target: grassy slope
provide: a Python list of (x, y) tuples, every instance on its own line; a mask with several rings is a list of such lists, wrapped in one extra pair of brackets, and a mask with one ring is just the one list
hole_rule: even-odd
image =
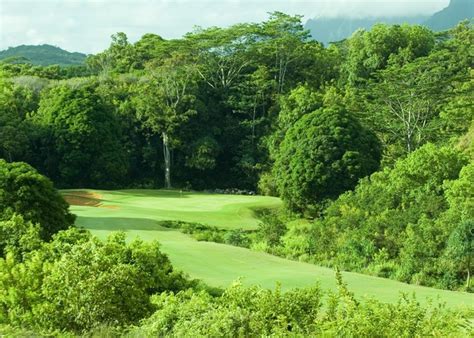
[[(115, 206), (115, 209), (80, 206), (72, 206), (72, 211), (78, 215), (77, 223), (89, 229), (99, 237), (104, 237), (112, 231), (126, 230), (131, 238), (139, 237), (145, 240), (160, 240), (163, 249), (169, 256), (175, 267), (186, 272), (192, 277), (199, 278), (214, 286), (226, 286), (241, 276), (245, 284), (258, 284), (272, 289), (278, 280), (284, 289), (310, 285), (319, 282), (324, 289), (335, 289), (334, 272), (330, 269), (284, 259), (266, 254), (221, 244), (196, 241), (180, 232), (160, 227), (155, 220), (174, 219), (194, 221), (231, 228), (235, 227), (254, 228), (258, 222), (253, 216), (252, 208), (277, 207), (280, 203), (277, 199), (257, 196), (253, 197), (243, 196), (199, 194), (185, 194), (181, 198), (179, 192), (133, 190), (129, 191), (99, 192), (104, 197), (104, 206)], [(399, 297), (400, 292), (415, 293), (420, 301), (425, 302), (429, 298), (445, 302), (450, 307), (474, 304), (474, 294), (445, 291), (405, 284), (390, 280), (353, 273), (344, 273), (344, 279), (358, 296), (366, 296), (389, 302), (395, 302)]]

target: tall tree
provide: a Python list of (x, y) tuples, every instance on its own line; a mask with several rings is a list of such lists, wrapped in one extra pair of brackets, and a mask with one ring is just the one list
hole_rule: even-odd
[(404, 149), (403, 153), (410, 153), (424, 143), (435, 138), (434, 131), (439, 129), (439, 113), (446, 99), (451, 93), (453, 83), (459, 75), (449, 64), (451, 59), (446, 51), (439, 51), (427, 57), (419, 58), (412, 62), (402, 65), (394, 64), (376, 73), (375, 80), (371, 82), (366, 93), (367, 101), (366, 112), (362, 113), (364, 119), (379, 132), (380, 138), (388, 145), (392, 144), (401, 145)]
[(453, 231), (450, 236), (447, 244), (446, 255), (448, 259), (452, 260), (451, 264), (456, 266), (460, 270), (464, 270), (466, 273), (466, 289), (470, 288), (471, 273), (474, 260), (474, 220), (463, 221), (458, 227), (456, 227)]
[(344, 66), (345, 78), (352, 84), (356, 84), (370, 77), (376, 71), (386, 68), (390, 59), (396, 57), (400, 63), (404, 63), (409, 62), (415, 58), (428, 55), (435, 43), (434, 34), (426, 28), (419, 26), (376, 24), (370, 31), (358, 30), (342, 47), (347, 47), (347, 60)]
[(296, 62), (302, 58), (305, 45), (310, 39), (309, 31), (305, 30), (301, 21), (302, 16), (292, 16), (279, 12), (275, 12), (270, 14), (269, 20), (261, 24), (259, 32), (259, 42), (255, 46), (259, 50), (260, 58), (266, 59), (269, 67), (272, 71), (277, 84), (276, 93), (281, 93), (286, 89), (287, 81), (292, 66), (296, 68)]
[(26, 120), (27, 114), (34, 110), (36, 105), (36, 100), (33, 96), (33, 92), (26, 88), (14, 85), (9, 79), (3, 78), (0, 73), (0, 158), (4, 158), (10, 162), (23, 159), (28, 149), (29, 143), (29, 124)]
[(186, 41), (191, 45), (192, 52), (197, 60), (199, 66), (195, 69), (205, 83), (213, 89), (226, 91), (237, 83), (247, 67), (253, 62), (248, 53), (250, 47), (255, 40), (255, 25), (247, 24), (240, 24), (224, 29), (215, 27), (207, 29), (198, 29), (185, 37)]
[(164, 168), (164, 180), (166, 188), (171, 188), (171, 150), (180, 143), (177, 133), (180, 126), (196, 113), (193, 107), (195, 96), (193, 92), (196, 74), (194, 65), (190, 64), (185, 56), (181, 54), (174, 54), (171, 58), (167, 59), (163, 64), (155, 67), (153, 65), (148, 68), (149, 75), (139, 83), (137, 97), (136, 95), (138, 113), (146, 125), (155, 133), (161, 135), (163, 148)]

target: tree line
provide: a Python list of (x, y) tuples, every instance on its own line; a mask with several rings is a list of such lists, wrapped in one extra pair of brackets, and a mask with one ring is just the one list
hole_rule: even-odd
[[(134, 44), (129, 43), (125, 34), (117, 33), (108, 49), (87, 59), (88, 68), (81, 74), (61, 74), (62, 68), (2, 64), (3, 93), (2, 156), (12, 161), (27, 161), (49, 177), (59, 186), (121, 187), (138, 185), (188, 187), (199, 189), (214, 187), (256, 189), (260, 178), (270, 173), (281, 142), (288, 128), (302, 116), (319, 108), (346, 110), (363, 122), (364, 127), (377, 134), (384, 146), (384, 160), (403, 155), (427, 141), (439, 113), (440, 96), (450, 94), (454, 89), (444, 90), (466, 75), (470, 60), (466, 54), (470, 28), (465, 24), (445, 38), (419, 26), (377, 26), (369, 32), (360, 31), (346, 41), (325, 47), (310, 38), (299, 17), (274, 12), (267, 21), (259, 24), (241, 24), (226, 28), (197, 29), (180, 39), (166, 41), (157, 35), (147, 34)], [(407, 93), (405, 98), (396, 96), (405, 91), (403, 85), (416, 93)], [(12, 127), (18, 137), (10, 138)], [(100, 176), (108, 170), (107, 180)], [(97, 159), (90, 168), (90, 158)]]

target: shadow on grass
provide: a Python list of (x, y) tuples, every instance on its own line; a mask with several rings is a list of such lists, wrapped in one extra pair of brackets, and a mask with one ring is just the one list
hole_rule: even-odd
[(76, 225), (90, 230), (98, 230), (121, 231), (176, 231), (176, 229), (168, 228), (161, 226), (160, 221), (144, 218), (136, 218), (114, 217), (99, 217), (77, 216)]

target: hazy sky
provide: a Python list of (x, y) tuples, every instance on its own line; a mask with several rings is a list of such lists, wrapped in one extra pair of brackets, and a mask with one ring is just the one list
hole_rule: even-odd
[(127, 34), (130, 41), (134, 42), (146, 33), (155, 33), (167, 38), (179, 37), (191, 30), (196, 25), (204, 27), (213, 26), (226, 26), (240, 22), (258, 22), (266, 19), (268, 12), (277, 10), (292, 14), (303, 14), (305, 22), (308, 18), (320, 16), (330, 17), (341, 16), (359, 17), (364, 16), (387, 16), (431, 14), (447, 6), (450, 0), (273, 0), (128, 0), (0, 0), (0, 50), (21, 44), (39, 44), (46, 43), (58, 46), (67, 50), (93, 53), (103, 50), (109, 45), (111, 34), (121, 31)]

